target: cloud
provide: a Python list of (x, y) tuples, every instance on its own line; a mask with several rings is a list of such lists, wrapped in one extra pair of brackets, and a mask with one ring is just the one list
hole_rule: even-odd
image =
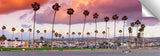
[[(57, 11), (56, 18), (56, 19), (55, 23), (58, 24), (68, 24), (69, 20), (67, 19), (69, 19), (69, 15), (67, 15), (67, 12), (66, 14), (68, 8), (73, 8), (75, 11), (73, 15), (72, 16), (72, 24), (76, 24), (83, 23), (84, 19), (83, 11), (87, 9), (90, 13), (88, 17), (87, 18), (87, 23), (90, 22), (94, 22), (92, 14), (93, 15), (96, 11), (99, 15), (98, 22), (104, 22), (104, 19), (102, 19), (106, 16), (109, 16), (110, 20), (111, 21), (112, 21), (112, 17), (114, 14), (118, 14), (119, 18), (118, 20), (121, 21), (122, 17), (124, 16), (128, 16), (128, 22), (126, 23), (130, 23), (132, 21), (137, 21), (135, 20), (143, 18), (140, 16), (142, 16), (141, 5), (139, 1), (137, 0), (130, 0), (132, 1), (124, 0), (73, 0), (69, 1), (61, 1), (60, 6), (61, 4), (61, 7), (59, 11)], [(48, 23), (46, 24), (51, 24), (53, 18), (54, 12), (54, 11), (51, 7), (55, 2), (51, 3), (44, 4), (46, 5), (43, 8), (44, 10), (37, 11), (36, 20), (37, 18), (36, 23), (41, 24)], [(155, 18), (153, 19), (151, 20), (154, 20), (156, 22), (157, 22)], [(147, 18), (146, 22), (148, 20)]]
[(21, 27), (26, 28), (30, 28), (31, 26), (32, 25), (22, 24)]
[(7, 14), (11, 12), (13, 12), (19, 10), (27, 9), (32, 8), (31, 5), (32, 3), (37, 2), (41, 4), (42, 5), (48, 1), (49, 0), (0, 0), (0, 14)]

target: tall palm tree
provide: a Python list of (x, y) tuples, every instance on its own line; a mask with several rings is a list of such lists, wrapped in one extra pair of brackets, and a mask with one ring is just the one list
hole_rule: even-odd
[(12, 31), (13, 31), (12, 40), (12, 46), (13, 48), (13, 44), (14, 32), (16, 30), (13, 26)]
[(44, 30), (44, 33), (45, 41), (47, 41), (47, 37), (46, 36), (47, 30)]
[(144, 36), (143, 38), (144, 32), (145, 24), (142, 24), (141, 26), (142, 30), (142, 34), (143, 42), (143, 49), (145, 45)]
[(84, 33), (86, 21), (86, 17), (89, 15), (89, 11), (88, 10), (84, 10), (83, 15), (84, 13), (85, 19), (84, 20), (84, 24), (82, 34), (82, 41), (83, 43)]
[(72, 38), (74, 42), (74, 38), (75, 32), (72, 32), (73, 38)]
[[(79, 37), (80, 37), (81, 33), (82, 32), (78, 32)], [(81, 40), (82, 40), (82, 39), (81, 38)]]
[(35, 26), (36, 14), (36, 10), (37, 12), (40, 8), (40, 4), (39, 4), (36, 2), (35, 1), (33, 5), (32, 3), (32, 7), (34, 11), (34, 18), (33, 31), (33, 49), (35, 46), (34, 42), (35, 36)]
[[(104, 39), (104, 34), (107, 32), (103, 31), (102, 30), (103, 37)], [(105, 38), (103, 42), (107, 41), (106, 40)]]
[[(71, 23), (71, 15), (73, 15), (74, 11), (72, 8), (68, 8), (70, 9), (67, 9), (67, 14), (70, 15), (69, 24), (69, 46), (70, 44), (70, 35)], [(70, 49), (70, 46), (69, 47)]]
[[(109, 17), (107, 15), (105, 18), (104, 16), (104, 20), (106, 23), (106, 38), (107, 38), (107, 26), (108, 28), (107, 24), (108, 26)], [(106, 39), (104, 39), (106, 40), (108, 39)]]
[(22, 29), (20, 30), (21, 34), (21, 45), (23, 40), (23, 35), (24, 29)]
[(35, 31), (37, 32), (37, 42), (38, 40), (38, 36), (39, 38), (38, 34), (41, 32), (39, 30)]
[(109, 39), (109, 31), (110, 27), (107, 27), (108, 31), (108, 50), (110, 45), (109, 42), (110, 42)]
[[(55, 11), (53, 20), (52, 25), (52, 36), (51, 47), (54, 47), (53, 46), (52, 44), (53, 40), (53, 33), (55, 20), (56, 15), (56, 11), (59, 11), (60, 5), (57, 3), (55, 3), (52, 7), (53, 10)], [(54, 48), (50, 48), (52, 49)]]
[[(139, 24), (140, 24), (142, 23), (138, 20), (137, 19), (135, 23), (137, 26), (137, 33), (138, 35), (138, 30)], [(139, 41), (138, 38), (137, 36), (137, 41)], [(138, 42), (137, 43), (138, 45)]]
[[(133, 23), (132, 21), (130, 24), (132, 28), (132, 30), (135, 25), (134, 21)], [(131, 34), (131, 41), (132, 39), (132, 32)], [(137, 44), (136, 42), (136, 46), (137, 48)]]
[(4, 36), (4, 31), (6, 28), (6, 26), (2, 26), (3, 34)]
[[(123, 42), (124, 44), (124, 40), (125, 28), (125, 21), (129, 18), (127, 16), (123, 16), (122, 19), (124, 21), (123, 30)], [(124, 49), (124, 46), (123, 47)]]
[(95, 19), (95, 49), (96, 47), (96, 40), (97, 36), (96, 38), (98, 32), (97, 27), (97, 20), (99, 15), (96, 13), (93, 14), (93, 19)]
[(30, 40), (30, 34), (32, 31), (32, 29), (30, 28), (28, 29), (29, 33), (29, 42)]
[(121, 37), (122, 30), (119, 30), (120, 36)]
[(87, 34), (87, 46), (89, 46), (89, 38), (90, 32), (85, 33)]
[(115, 48), (115, 43), (116, 31), (116, 21), (118, 20), (119, 16), (118, 17), (116, 13), (115, 16), (114, 14), (112, 18), (115, 22), (114, 23), (114, 46)]
[(129, 36), (129, 47), (131, 47), (131, 39), (132, 27), (130, 27), (128, 28)]

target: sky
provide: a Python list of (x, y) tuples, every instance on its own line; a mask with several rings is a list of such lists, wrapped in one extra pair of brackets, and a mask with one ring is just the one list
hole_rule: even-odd
[[(75, 12), (74, 13), (72, 16), (72, 19), (71, 32), (77, 32), (75, 33), (82, 32), (84, 19), (83, 11), (87, 9), (90, 13), (88, 17), (87, 15), (87, 21), (85, 30), (85, 34), (87, 32), (91, 32), (91, 35), (89, 36), (93, 37), (94, 35), (95, 25), (93, 17), (93, 15), (96, 11), (99, 15), (99, 16), (97, 20), (98, 22), (98, 28), (99, 34), (98, 32), (98, 37), (102, 37), (102, 31), (106, 30), (105, 29), (105, 26), (104, 17), (107, 16), (110, 18), (109, 23), (108, 21), (109, 32), (110, 30), (109, 34), (110, 38), (113, 38), (114, 31), (114, 27), (113, 25), (114, 23), (112, 17), (115, 13), (116, 14), (119, 16), (117, 23), (116, 32), (116, 36), (120, 36), (119, 32), (118, 31), (123, 29), (123, 21), (121, 20), (123, 16), (127, 16), (128, 18), (127, 22), (126, 20), (125, 36), (128, 36), (128, 27), (130, 27), (130, 23), (133, 22), (135, 22), (138, 18), (141, 22), (141, 23), (146, 25), (146, 27), (144, 31), (144, 37), (148, 38), (151, 37), (159, 37), (160, 35), (160, 23), (158, 19), (156, 18), (151, 17), (145, 18), (147, 17), (142, 17), (141, 5), (139, 1), (137, 0), (130, 0), (132, 1), (124, 0), (0, 0), (0, 26), (6, 26), (5, 35), (6, 35), (8, 39), (12, 37), (12, 33), (11, 28), (13, 27), (17, 28), (16, 29), (14, 37), (16, 37), (20, 38), (21, 35), (19, 30), (23, 28), (26, 31), (22, 34), (23, 36), (23, 38), (27, 40), (28, 38), (29, 33), (28, 30), (29, 28), (33, 28), (33, 18), (34, 12), (32, 7), (31, 6), (34, 2), (38, 2), (40, 4), (40, 8), (37, 12), (36, 17), (36, 30), (40, 30), (40, 33), (38, 39), (40, 36), (44, 36), (43, 30), (47, 30), (47, 38), (51, 38), (51, 25), (54, 13), (54, 10), (52, 9), (52, 5), (56, 4), (54, 3), (59, 3), (60, 5), (61, 6), (59, 11), (57, 11), (55, 23), (55, 31), (62, 34), (66, 39), (67, 37), (66, 32), (68, 32), (69, 15), (67, 13), (67, 9), (69, 8), (73, 8)], [(136, 24), (135, 27), (133, 29), (133, 36), (136, 36)], [(0, 31), (0, 35), (4, 34), (2, 33), (2, 28)], [(76, 36), (74, 37), (79, 37), (76, 33)]]

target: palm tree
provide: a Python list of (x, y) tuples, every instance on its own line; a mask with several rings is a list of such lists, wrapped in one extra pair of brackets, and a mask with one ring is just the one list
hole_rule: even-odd
[(13, 48), (13, 44), (14, 32), (16, 30), (13, 26), (12, 31), (13, 31), (12, 40), (12, 46)]
[[(60, 5), (57, 3), (55, 3), (52, 7), (53, 10), (55, 11), (53, 20), (52, 25), (52, 39), (51, 43), (52, 41), (51, 46), (52, 47), (53, 47), (52, 43), (53, 43), (53, 33), (55, 20), (56, 15), (56, 11), (59, 11)], [(52, 49), (54, 48), (50, 48)]]
[(142, 30), (142, 34), (143, 42), (143, 49), (145, 45), (144, 36), (143, 38), (144, 32), (145, 24), (142, 24), (141, 26)]
[(139, 48), (140, 37), (141, 39), (141, 33), (137, 33), (138, 45)]
[(6, 28), (4, 25), (2, 28), (3, 32), (3, 36), (4, 35), (4, 31)]
[(107, 27), (108, 31), (108, 50), (110, 45), (109, 44), (109, 31), (110, 27)]
[(89, 15), (89, 11), (88, 10), (84, 10), (83, 14), (85, 15), (84, 24), (82, 34), (82, 41), (83, 43), (84, 33), (86, 21), (86, 17)]
[[(106, 38), (107, 38), (107, 27), (109, 19), (110, 18), (106, 16), (105, 18), (104, 16), (104, 20), (106, 23)], [(106, 40), (108, 39), (106, 39), (104, 39)]]
[[(81, 33), (82, 32), (78, 32), (79, 37), (80, 37)], [(81, 40), (82, 40), (82, 39), (81, 38)]]
[(58, 33), (56, 31), (55, 35), (56, 39), (58, 37)]
[(90, 32), (88, 32), (86, 33), (88, 37), (87, 38), (87, 47), (89, 44), (89, 38)]
[(42, 35), (40, 38), (41, 42), (42, 42), (44, 38), (43, 37)]
[[(71, 23), (71, 14), (72, 16), (74, 12), (75, 11), (71, 8), (68, 8), (70, 9), (67, 9), (67, 14), (69, 14), (70, 15), (69, 24), (69, 46), (70, 44), (70, 35)], [(70, 49), (70, 46), (69, 47)]]
[(129, 36), (129, 47), (131, 47), (131, 39), (132, 27), (130, 27), (128, 28)]
[[(104, 38), (104, 35), (106, 32), (105, 31), (102, 31), (103, 37)], [(106, 40), (105, 38), (104, 40)], [(105, 41), (104, 41), (105, 42)]]
[(37, 42), (38, 40), (38, 34), (41, 32), (39, 30), (35, 31), (37, 32)]
[(33, 31), (33, 49), (35, 46), (34, 42), (35, 36), (35, 24), (36, 14), (36, 10), (37, 12), (40, 8), (40, 4), (39, 4), (36, 2), (35, 1), (33, 5), (32, 3), (32, 7), (34, 11), (34, 18)]
[(73, 42), (74, 40), (74, 38), (75, 32), (72, 32), (73, 38)]
[[(124, 38), (125, 26), (125, 21), (129, 18), (127, 16), (123, 16), (122, 19), (124, 21), (123, 30), (123, 44), (124, 42)], [(124, 46), (123, 47), (124, 49)]]
[(47, 42), (47, 37), (46, 36), (47, 30), (44, 30), (44, 36)]
[(93, 19), (95, 19), (95, 49), (96, 47), (96, 37), (98, 32), (97, 27), (97, 20), (99, 15), (96, 13), (93, 14)]
[(116, 31), (116, 20), (118, 20), (119, 16), (118, 17), (116, 13), (115, 16), (114, 14), (112, 18), (115, 22), (114, 23), (114, 46), (115, 48), (115, 43)]
[[(119, 30), (120, 36), (121, 37), (122, 30)], [(123, 43), (123, 45), (124, 45), (124, 44)]]
[[(139, 20), (136, 20), (135, 24), (137, 25), (137, 34), (138, 34), (138, 26), (139, 26), (139, 24), (141, 24), (141, 22)], [(140, 41), (137, 39), (137, 41)], [(137, 42), (138, 45), (138, 42)], [(137, 37), (138, 38), (138, 37)]]
[[(132, 30), (135, 25), (135, 23), (133, 21), (132, 23), (130, 23), (132, 28)], [(132, 39), (132, 32), (131, 34), (131, 41)], [(136, 42), (136, 46), (137, 48), (137, 44)]]
[(23, 40), (23, 35), (22, 35), (24, 31), (24, 29), (22, 29), (20, 30), (21, 34), (21, 45)]
[(30, 34), (32, 31), (32, 29), (30, 28), (28, 29), (29, 33), (29, 42), (30, 40)]

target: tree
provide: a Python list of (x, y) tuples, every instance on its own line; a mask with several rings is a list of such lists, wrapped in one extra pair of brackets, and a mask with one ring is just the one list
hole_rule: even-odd
[(8, 39), (7, 38), (5, 35), (3, 35), (0, 37), (0, 41), (4, 41)]
[(28, 29), (29, 33), (29, 42), (30, 40), (30, 34), (32, 31), (32, 29), (30, 28)]
[[(104, 20), (106, 23), (106, 38), (107, 38), (107, 26), (108, 28), (107, 24), (108, 26), (109, 17), (107, 15), (105, 18), (104, 16)], [(108, 39), (106, 39), (104, 39), (106, 40)]]
[(35, 26), (36, 14), (36, 10), (37, 12), (40, 8), (40, 4), (39, 4), (36, 2), (35, 1), (33, 5), (32, 3), (32, 7), (34, 11), (34, 18), (33, 31), (33, 49), (35, 46), (34, 42), (35, 36)]
[[(59, 9), (61, 6), (57, 3), (55, 3), (52, 7), (53, 10), (55, 11), (53, 20), (52, 25), (52, 31), (54, 30), (54, 26), (56, 14), (56, 11), (59, 11)], [(53, 31), (52, 33), (52, 40), (51, 47), (52, 47), (53, 47), (52, 43), (53, 43)], [(50, 48), (52, 49), (53, 49), (53, 48)]]
[(40, 37), (41, 43), (44, 39), (43, 36)]
[(95, 19), (95, 49), (96, 47), (96, 40), (97, 36), (96, 38), (98, 32), (97, 27), (97, 20), (99, 15), (96, 13), (93, 14), (93, 19)]
[(143, 38), (144, 32), (145, 24), (142, 24), (141, 26), (142, 30), (142, 34), (143, 40), (143, 49), (145, 45), (144, 36)]
[(75, 32), (72, 32), (73, 38), (73, 42), (74, 40), (74, 38)]
[(13, 45), (13, 44), (14, 32), (16, 30), (13, 26), (12, 31), (13, 31), (12, 38), (12, 47)]
[(89, 46), (89, 38), (90, 32), (85, 33), (87, 34), (87, 46)]
[(7, 28), (4, 26), (2, 26), (3, 34), (4, 36), (4, 30)]
[[(81, 32), (78, 32), (79, 37), (80, 39)], [(81, 40), (82, 42), (82, 39)]]
[(132, 27), (130, 27), (128, 28), (129, 36), (129, 47), (131, 47), (131, 39)]
[[(104, 35), (106, 32), (105, 31), (102, 31), (103, 37), (104, 38)], [(105, 38), (104, 40), (106, 40)], [(105, 42), (105, 41), (104, 41)]]
[(39, 36), (38, 35), (40, 32), (39, 30), (36, 31), (37, 33), (37, 41)]
[(56, 39), (58, 37), (58, 33), (56, 31), (55, 35)]
[(85, 19), (84, 20), (84, 24), (82, 34), (82, 41), (83, 43), (84, 33), (86, 21), (86, 17), (89, 15), (89, 11), (88, 10), (84, 10), (83, 15), (84, 13)]
[[(123, 30), (123, 42), (124, 44), (124, 40), (125, 28), (125, 21), (129, 18), (127, 16), (123, 16), (122, 19), (124, 21)], [(124, 49), (124, 46), (123, 47)]]
[(24, 29), (22, 29), (20, 30), (21, 34), (21, 44), (23, 40), (23, 35), (22, 35), (24, 31)]
[[(142, 23), (138, 20), (137, 19), (135, 23), (137, 26), (137, 33), (138, 35), (138, 30), (139, 24), (140, 24)], [(137, 41), (140, 41), (138, 39), (140, 38), (136, 37), (138, 38)], [(138, 42), (137, 43), (138, 45)]]
[(44, 36), (47, 42), (47, 37), (46, 36), (47, 30), (44, 30)]
[(119, 16), (118, 17), (116, 13), (115, 15), (112, 16), (112, 18), (114, 21), (114, 46), (115, 48), (115, 43), (116, 31), (116, 20), (118, 20)]
[[(72, 8), (68, 8), (70, 9), (67, 9), (67, 14), (70, 15), (69, 24), (69, 46), (70, 44), (70, 35), (71, 23), (71, 15), (73, 15), (74, 11)], [(70, 46), (69, 47), (70, 49)]]
[(18, 40), (18, 37), (16, 37), (15, 40)]
[[(135, 25), (135, 23), (133, 22), (130, 23), (132, 30)], [(132, 32), (130, 36), (131, 36), (131, 40), (132, 38)], [(137, 44), (136, 42), (136, 46), (137, 48)]]

